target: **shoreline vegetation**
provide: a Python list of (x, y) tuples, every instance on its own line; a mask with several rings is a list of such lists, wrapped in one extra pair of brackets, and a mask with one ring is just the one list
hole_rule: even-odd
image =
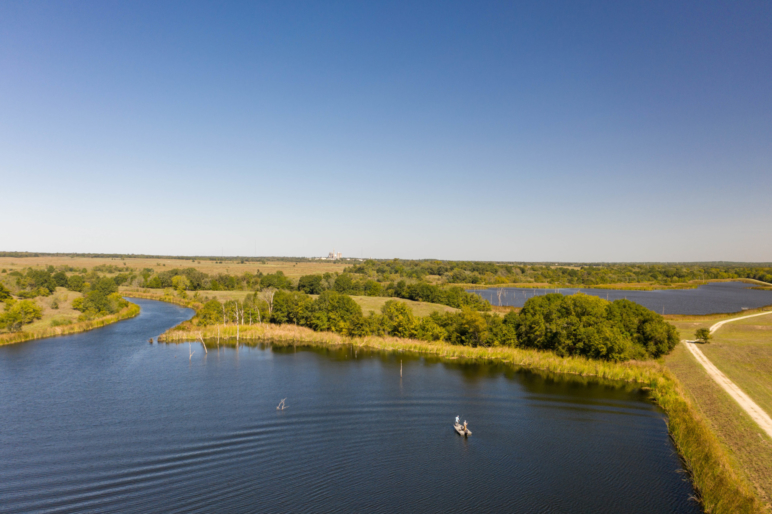
[[(330, 332), (317, 332), (309, 328), (289, 324), (277, 325), (265, 323), (252, 325), (220, 324), (196, 327), (189, 322), (184, 322), (161, 335), (157, 340), (170, 345), (196, 341), (209, 347), (251, 345), (341, 347), (345, 346), (387, 352), (405, 352), (455, 361), (462, 359), (474, 362), (502, 363), (515, 369), (526, 369), (538, 372), (568, 374), (594, 379), (633, 383), (648, 391), (652, 400), (666, 412), (669, 433), (683, 461), (706, 512), (719, 513), (763, 513), (768, 511), (755, 489), (740, 471), (735, 468), (736, 464), (673, 373), (659, 360), (615, 362), (591, 359), (579, 356), (561, 357), (551, 352), (531, 349), (500, 347), (474, 347), (385, 336), (350, 337)], [(194, 302), (165, 295), (141, 293), (143, 298), (161, 300), (192, 308)]]
[[(705, 402), (670, 364), (681, 345), (669, 357), (641, 360), (645, 356), (627, 352), (621, 362), (591, 359), (580, 355), (559, 356), (535, 340), (529, 342), (534, 348), (522, 348), (529, 339), (520, 336), (536, 333), (541, 319), (548, 322), (547, 328), (559, 337), (551, 342), (575, 345), (574, 335), (561, 333), (561, 319), (550, 319), (552, 309), (523, 313), (523, 309), (502, 309), (472, 298), (466, 289), (513, 287), (549, 289), (572, 288), (657, 289), (694, 288), (709, 282), (742, 281), (760, 288), (772, 287), (772, 269), (769, 264), (707, 263), (669, 264), (528, 264), (436, 261), (372, 260), (325, 261), (305, 259), (133, 256), (40, 255), (0, 252), (0, 287), (17, 302), (28, 299), (50, 304), (67, 291), (79, 298), (74, 309), (92, 318), (88, 321), (0, 336), (0, 345), (85, 331), (127, 318), (140, 312), (136, 303), (102, 318), (104, 302), (94, 295), (96, 289), (105, 289), (107, 299), (117, 306), (121, 296), (163, 301), (192, 309), (207, 323), (186, 322), (164, 333), (159, 340), (176, 343), (200, 340), (203, 344), (233, 346), (259, 344), (366, 348), (380, 351), (416, 353), (451, 360), (489, 361), (542, 373), (559, 373), (588, 380), (612, 380), (644, 388), (667, 415), (670, 435), (689, 472), (706, 512), (768, 512), (755, 478), (746, 475), (747, 463), (735, 460), (736, 451), (724, 432), (716, 429), (715, 415), (705, 408)], [(437, 304), (467, 311), (471, 321), (482, 319), (487, 322), (444, 326), (448, 334), (499, 328), (499, 319), (509, 318), (501, 334), (517, 337), (518, 345), (503, 347), (484, 344), (458, 345), (429, 339), (412, 329), (404, 334), (395, 334), (393, 324), (402, 318), (393, 316), (384, 324), (385, 313), (368, 318), (368, 324), (326, 332), (312, 316), (295, 316), (295, 308), (318, 304), (321, 293), (379, 298), (385, 302), (404, 300)], [(683, 325), (681, 337), (694, 324), (716, 316), (664, 316), (666, 320)], [(266, 323), (278, 298), (286, 319), (271, 319), (275, 324)], [(511, 332), (522, 327), (519, 321), (530, 317), (532, 324), (525, 334)], [(450, 313), (435, 318), (436, 321), (462, 321)], [(608, 333), (591, 338), (593, 344), (609, 338)], [(311, 325), (319, 331), (293, 325), (293, 321)], [(645, 329), (639, 335), (664, 339)], [(578, 351), (571, 346), (559, 348), (564, 354)], [(391, 314), (404, 314), (411, 327), (410, 315), (397, 310)], [(319, 315), (318, 305), (306, 313)], [(233, 324), (240, 312), (241, 324)]]
[(69, 335), (84, 332), (98, 328), (127, 319), (135, 317), (140, 313), (140, 307), (133, 303), (129, 303), (129, 305), (117, 313), (89, 320), (77, 322), (69, 324), (28, 331), (23, 331), (0, 334), (0, 346), (53, 337)]

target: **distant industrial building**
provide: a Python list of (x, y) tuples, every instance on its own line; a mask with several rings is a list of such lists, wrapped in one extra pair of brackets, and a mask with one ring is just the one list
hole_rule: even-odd
[(331, 251), (325, 259), (324, 257), (321, 259), (330, 260), (338, 260), (342, 259), (342, 255), (341, 251), (336, 253), (334, 249), (332, 252)]

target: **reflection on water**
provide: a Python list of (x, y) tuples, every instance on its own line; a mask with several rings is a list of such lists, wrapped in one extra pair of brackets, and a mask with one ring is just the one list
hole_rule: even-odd
[(548, 289), (532, 289), (510, 288), (468, 290), (479, 295), (494, 305), (522, 307), (527, 299), (556, 292), (568, 295), (579, 292), (600, 297), (612, 301), (620, 299), (628, 299), (661, 314), (680, 314), (697, 315), (738, 312), (747, 309), (754, 309), (772, 304), (772, 290), (763, 290), (753, 289), (751, 285), (739, 282), (709, 283), (694, 289), (661, 290), (647, 291), (631, 291), (607, 289), (562, 288)]
[[(407, 354), (370, 353), (344, 348), (240, 347), (197, 351), (190, 359), (188, 345), (149, 345), (146, 340), (191, 315), (189, 311), (167, 304), (141, 300), (141, 316), (94, 332), (0, 348), (0, 499), (2, 511), (241, 512), (353, 511), (360, 512), (514, 511), (531, 512), (699, 512), (668, 437), (661, 412), (634, 387), (515, 371), (499, 365), (429, 359)], [(456, 414), (469, 421), (474, 435), (465, 441), (450, 426)], [(286, 398), (287, 410), (275, 410), (281, 398)]]

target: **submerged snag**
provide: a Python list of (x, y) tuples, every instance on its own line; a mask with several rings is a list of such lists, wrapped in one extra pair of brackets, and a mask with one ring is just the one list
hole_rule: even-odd
[(286, 407), (285, 402), (286, 398), (284, 399), (282, 399), (276, 409), (279, 410), (284, 410)]

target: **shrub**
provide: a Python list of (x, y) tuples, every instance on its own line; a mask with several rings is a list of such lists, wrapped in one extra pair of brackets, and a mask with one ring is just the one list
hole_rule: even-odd
[(709, 329), (705, 328), (700, 328), (695, 331), (695, 339), (705, 344), (709, 343), (712, 338), (712, 334), (711, 334)]

